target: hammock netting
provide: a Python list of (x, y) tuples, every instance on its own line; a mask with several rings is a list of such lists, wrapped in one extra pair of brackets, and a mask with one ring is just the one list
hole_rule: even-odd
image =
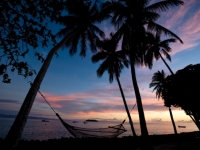
[(76, 138), (86, 138), (90, 137), (101, 138), (114, 138), (125, 132), (126, 132), (126, 131), (123, 125), (124, 121), (121, 124), (113, 126), (109, 126), (108, 128), (84, 128), (73, 126), (70, 125), (63, 121), (61, 117), (56, 113), (57, 116), (60, 120), (66, 129)]

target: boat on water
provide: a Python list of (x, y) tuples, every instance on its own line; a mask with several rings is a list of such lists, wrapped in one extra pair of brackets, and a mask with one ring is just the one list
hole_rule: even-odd
[(186, 126), (180, 126), (180, 125), (177, 127), (182, 128), (186, 128)]
[(49, 120), (42, 120), (42, 122), (49, 122)]
[(98, 122), (98, 121), (93, 119), (90, 119), (86, 120), (86, 122)]
[(73, 123), (79, 123), (77, 121), (73, 121)]

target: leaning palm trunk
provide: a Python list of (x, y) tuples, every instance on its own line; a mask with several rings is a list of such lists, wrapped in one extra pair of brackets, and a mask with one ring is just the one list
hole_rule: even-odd
[(125, 97), (123, 91), (118, 77), (116, 75), (116, 79), (118, 83), (122, 97), (126, 111), (129, 119), (129, 121), (133, 135), (133, 136), (137, 136), (135, 131), (134, 128), (130, 113), (126, 103)]
[[(148, 136), (148, 131), (147, 129), (145, 117), (143, 108), (142, 101), (139, 89), (137, 82), (135, 68), (135, 60), (136, 58), (134, 50), (137, 50), (137, 46), (135, 38), (133, 41), (129, 41), (130, 47), (131, 48), (129, 52), (130, 53), (129, 56), (131, 69), (132, 81), (135, 93), (136, 99), (138, 110), (139, 118), (140, 122), (141, 134), (141, 139), (140, 144), (141, 150), (153, 150), (153, 148), (151, 144), (150, 143)], [(134, 31), (130, 30), (130, 31), (134, 33)], [(130, 39), (132, 39), (132, 36), (130, 36)]]
[(131, 62), (131, 69), (132, 77), (133, 85), (135, 93), (138, 109), (140, 123), (141, 133), (142, 137), (141, 135), (141, 150), (153, 150), (153, 149), (150, 143), (148, 136), (148, 132), (146, 124), (146, 122), (143, 109), (142, 102), (138, 86), (136, 78), (135, 69), (132, 58), (130, 58)]
[(174, 75), (173, 71), (171, 69), (164, 59), (160, 53), (159, 54), (162, 60), (172, 75)]
[(198, 118), (197, 116), (196, 118), (195, 114), (192, 118), (192, 115), (189, 115), (190, 117), (196, 125), (199, 130), (200, 130), (200, 122)]
[(177, 131), (176, 126), (174, 121), (173, 116), (171, 109), (171, 107), (169, 107), (169, 111), (172, 123), (174, 129), (174, 133), (177, 134)]
[(137, 105), (138, 106), (138, 110), (140, 122), (141, 132), (142, 136), (148, 136), (148, 132), (146, 124), (146, 122), (143, 109), (142, 102), (138, 86), (136, 78), (135, 70), (134, 63), (133, 65), (131, 61), (131, 69), (132, 77), (133, 85), (135, 93)]
[(46, 58), (42, 66), (28, 92), (23, 103), (17, 116), (7, 135), (5, 139), (6, 143), (6, 144), (9, 148), (10, 149), (16, 149), (17, 144), (20, 139), (24, 128), (29, 114), (36, 96), (39, 88), (48, 69), (52, 59), (54, 55), (66, 42), (73, 34), (70, 34), (62, 39), (55, 47), (51, 49)]
[[(172, 123), (175, 135), (176, 133), (177, 135), (177, 131), (176, 127), (173, 116), (172, 112), (170, 107), (169, 106), (169, 111)], [(160, 53), (159, 54), (162, 60), (166, 66), (169, 70), (172, 76), (173, 75), (174, 75), (173, 71), (171, 69), (164, 59)]]

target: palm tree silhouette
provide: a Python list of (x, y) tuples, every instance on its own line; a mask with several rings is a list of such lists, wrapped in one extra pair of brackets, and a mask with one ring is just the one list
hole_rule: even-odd
[[(152, 33), (148, 32), (147, 35), (146, 39), (148, 44), (146, 45), (148, 45), (145, 56), (146, 65), (150, 68), (152, 68), (153, 64), (153, 61), (154, 57), (157, 61), (160, 57), (164, 63), (169, 70), (172, 75), (174, 75), (173, 71), (172, 70), (166, 62), (162, 56), (163, 53), (169, 61), (171, 61), (171, 57), (169, 54), (170, 51), (171, 53), (171, 48), (169, 47), (169, 43), (172, 42), (176, 42), (176, 39), (174, 38), (166, 39), (162, 41), (161, 42), (160, 36), (157, 32), (155, 36)], [(163, 70), (162, 71), (162, 72), (159, 71), (155, 73), (154, 74), (152, 78), (152, 82), (150, 85), (150, 87), (155, 87), (152, 91), (156, 90), (156, 95), (158, 98), (159, 99), (162, 93), (164, 87), (165, 79), (165, 74)], [(172, 112), (171, 107), (171, 105), (164, 105), (169, 108), (169, 111), (172, 123), (174, 129), (174, 133), (177, 134), (177, 131), (176, 126), (174, 121)], [(166, 87), (166, 84), (165, 85)]]
[(100, 66), (97, 70), (97, 76), (100, 77), (102, 76), (105, 71), (107, 71), (109, 75), (109, 79), (110, 83), (112, 83), (114, 77), (117, 81), (118, 85), (120, 89), (121, 94), (126, 111), (129, 119), (129, 121), (133, 135), (133, 136), (137, 136), (135, 132), (133, 124), (129, 110), (127, 105), (123, 91), (121, 85), (119, 78), (121, 72), (125, 65), (128, 69), (129, 61), (127, 58), (127, 56), (128, 52), (124, 50), (117, 50), (118, 43), (119, 41), (119, 37), (118, 39), (112, 34), (110, 34), (110, 38), (108, 39), (98, 40), (97, 43), (98, 48), (99, 46), (100, 51), (99, 51), (94, 55), (92, 57), (92, 62), (95, 63), (99, 61), (103, 60), (102, 64)]
[(57, 22), (65, 26), (63, 29), (58, 32), (57, 36), (63, 37), (61, 41), (54, 47), (50, 50), (32, 85), (27, 94), (18, 114), (5, 139), (9, 146), (13, 148), (17, 145), (20, 138), (28, 117), (30, 111), (34, 101), (39, 88), (47, 71), (53, 57), (56, 52), (64, 46), (69, 47), (69, 51), (71, 55), (75, 54), (77, 50), (77, 46), (80, 40), (81, 49), (80, 56), (84, 57), (86, 54), (86, 43), (89, 43), (92, 52), (96, 52), (96, 47), (95, 40), (98, 39), (97, 33), (98, 34), (103, 37), (104, 33), (94, 24), (101, 20), (99, 17), (99, 12), (96, 3), (90, 8), (90, 3), (86, 3), (81, 0), (68, 0), (66, 3), (66, 7), (68, 14), (58, 19)]
[(158, 33), (154, 36), (152, 33), (148, 32), (147, 35), (146, 39), (148, 44), (146, 45), (148, 45), (146, 49), (145, 57), (145, 61), (146, 65), (150, 68), (152, 68), (153, 64), (153, 59), (155, 58), (157, 61), (160, 57), (172, 75), (174, 75), (173, 71), (172, 70), (166, 62), (162, 56), (162, 53), (170, 62), (171, 60), (171, 55), (170, 57), (169, 52), (171, 52), (171, 48), (169, 47), (169, 43), (178, 41), (174, 38), (164, 39), (166, 40), (161, 41), (161, 38), (159, 34)]
[(157, 96), (159, 100), (160, 97), (162, 97), (165, 103), (165, 106), (169, 108), (169, 111), (173, 127), (175, 135), (176, 133), (177, 135), (177, 131), (173, 116), (171, 109), (171, 104), (166, 100), (168, 99), (163, 98), (163, 94), (164, 96), (163, 92), (167, 92), (165, 91), (169, 88), (165, 87), (167, 86), (166, 79), (165, 81), (166, 77), (164, 72), (163, 69), (160, 73), (160, 71), (158, 71), (155, 73), (154, 74), (152, 78), (152, 82), (150, 84), (150, 88), (153, 87), (154, 87), (153, 91), (156, 90), (156, 98)]
[[(154, 22), (161, 16), (156, 12), (167, 11), (170, 7), (175, 6), (183, 5), (184, 2), (177, 0), (162, 1), (149, 5), (150, 0), (125, 0), (121, 1), (113, 0), (103, 3), (102, 8), (103, 14), (111, 14), (111, 21), (115, 26), (118, 30), (116, 34), (121, 37), (123, 37), (122, 44), (122, 49), (126, 49), (129, 50), (130, 54), (129, 56), (130, 60), (131, 69), (133, 85), (135, 92), (137, 103), (140, 122), (141, 132), (144, 141), (149, 141), (147, 140), (148, 132), (146, 122), (143, 109), (141, 96), (139, 90), (136, 77), (134, 64), (143, 64), (144, 60), (143, 43), (142, 45), (145, 34), (145, 26), (148, 31), (157, 32), (174, 37), (181, 42), (183, 41), (180, 38), (172, 32), (160, 25)], [(152, 149), (148, 142), (146, 144), (142, 144), (142, 149)]]

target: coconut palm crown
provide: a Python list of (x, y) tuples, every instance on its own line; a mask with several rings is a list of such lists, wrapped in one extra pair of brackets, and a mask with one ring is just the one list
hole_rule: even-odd
[[(96, 39), (99, 39), (98, 35), (99, 35), (104, 38), (104, 32), (94, 23), (98, 23), (102, 21), (100, 18), (99, 12), (96, 2), (91, 8), (90, 3), (88, 3), (84, 4), (84, 2), (79, 0), (74, 2), (69, 4), (67, 7), (69, 10), (68, 15), (60, 17), (61, 18), (57, 19), (57, 23), (62, 25), (65, 27), (64, 28), (60, 30), (57, 34), (58, 37), (64, 37), (72, 34), (74, 36), (72, 36), (65, 42), (65, 46), (69, 49), (69, 53), (72, 55), (76, 53), (77, 52), (77, 48), (80, 41), (81, 50), (79, 54), (84, 57), (85, 55), (86, 57), (86, 51), (87, 47), (86, 44), (89, 44), (91, 51), (94, 52), (96, 51)], [(70, 4), (72, 5), (71, 7)]]
[(158, 97), (158, 100), (162, 95), (162, 91), (164, 90), (164, 86), (165, 82), (164, 84), (166, 76), (163, 70), (162, 71), (158, 71), (155, 73), (154, 74), (152, 78), (152, 82), (151, 82), (149, 87), (152, 88), (150, 87), (154, 87), (153, 91), (157, 90), (156, 91), (156, 97)]
[(97, 70), (97, 76), (100, 77), (102, 76), (105, 71), (107, 71), (109, 76), (109, 80), (111, 84), (112, 83), (114, 78), (116, 79), (121, 93), (122, 98), (129, 121), (133, 135), (133, 136), (137, 136), (134, 128), (133, 123), (125, 98), (119, 78), (121, 72), (124, 67), (127, 67), (127, 69), (129, 65), (129, 61), (127, 56), (128, 52), (127, 50), (117, 50), (118, 46), (119, 38), (118, 38), (114, 35), (111, 32), (110, 37), (102, 40), (97, 40), (97, 45), (99, 49), (99, 50), (96, 54), (92, 56), (92, 62), (95, 63), (99, 61), (103, 61)]
[(171, 56), (169, 55), (169, 51), (170, 53), (172, 49), (171, 48), (169, 45), (170, 43), (178, 41), (174, 38), (172, 38), (166, 39), (162, 41), (160, 36), (157, 32), (156, 35), (155, 35), (149, 32), (147, 32), (146, 41), (147, 45), (146, 43), (145, 56), (145, 65), (149, 67), (150, 69), (152, 68), (154, 59), (157, 60), (161, 58), (162, 60), (165, 64), (169, 70), (171, 74), (174, 74), (170, 67), (169, 66), (164, 59), (162, 55), (163, 54), (170, 62), (171, 60)]
[(107, 71), (109, 75), (109, 80), (112, 84), (114, 76), (115, 77), (120, 77), (120, 74), (123, 68), (126, 67), (128, 68), (129, 64), (128, 55), (128, 51), (126, 50), (117, 50), (118, 44), (118, 40), (116, 40), (112, 33), (111, 36), (110, 40), (109, 38), (102, 40), (97, 40), (97, 45), (100, 50), (99, 52), (92, 56), (92, 62), (96, 63), (97, 62), (101, 60), (104, 60), (100, 66), (97, 71), (97, 76), (100, 77), (102, 76), (105, 71)]
[(167, 78), (163, 70), (162, 71), (158, 71), (155, 73), (154, 74), (152, 78), (152, 82), (150, 84), (150, 88), (153, 87), (154, 87), (153, 91), (156, 90), (156, 97), (158, 97), (158, 100), (161, 96), (164, 101), (164, 105), (167, 107), (168, 107), (172, 123), (175, 135), (176, 133), (177, 135), (177, 131), (175, 123), (172, 112), (171, 107), (172, 104), (169, 102), (171, 102), (171, 98), (166, 98), (165, 96), (168, 91), (169, 94), (169, 90), (168, 90), (170, 83), (165, 79), (169, 79), (170, 77), (168, 76)]

